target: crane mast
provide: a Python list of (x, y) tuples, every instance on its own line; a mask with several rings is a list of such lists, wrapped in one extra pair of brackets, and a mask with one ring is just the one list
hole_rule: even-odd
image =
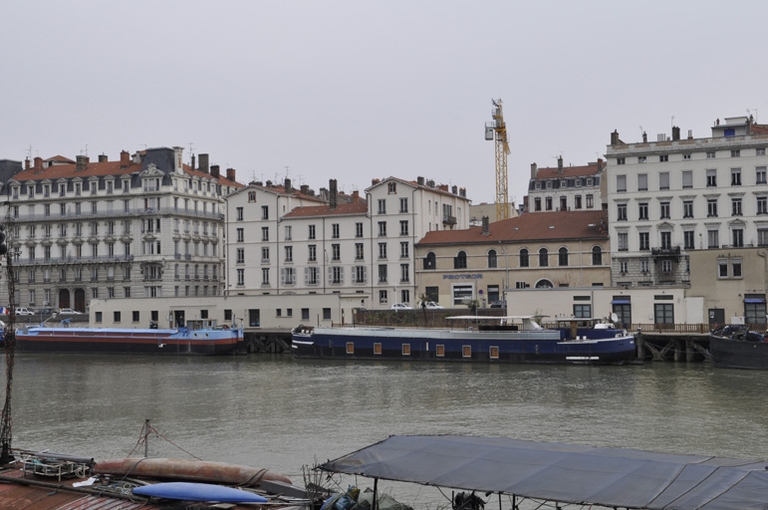
[(502, 99), (492, 100), (494, 107), (492, 111), (492, 122), (486, 123), (485, 130), (485, 136), (486, 140), (495, 140), (495, 146), (496, 208), (496, 220), (508, 219), (509, 213), (507, 157), (510, 152), (507, 137), (506, 126), (503, 118), (502, 103)]

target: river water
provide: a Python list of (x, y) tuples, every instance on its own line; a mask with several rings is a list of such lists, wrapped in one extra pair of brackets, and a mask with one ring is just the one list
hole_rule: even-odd
[(714, 368), (710, 364), (664, 362), (630, 366), (549, 366), (398, 362), (356, 362), (294, 360), (286, 355), (191, 358), (20, 354), (16, 356), (13, 386), (13, 448), (43, 449), (103, 459), (126, 456), (135, 449), (145, 418), (161, 433), (150, 437), (150, 455), (159, 457), (198, 458), (262, 467), (287, 475), (302, 485), (302, 466), (333, 459), (394, 434), (457, 434), (506, 436), (520, 439), (566, 442), (609, 447), (625, 447), (667, 452), (768, 459), (768, 411), (763, 404), (768, 393), (768, 373)]

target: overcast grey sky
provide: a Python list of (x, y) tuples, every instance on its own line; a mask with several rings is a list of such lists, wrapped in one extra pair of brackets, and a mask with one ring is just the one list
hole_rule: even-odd
[(581, 165), (602, 156), (614, 128), (627, 143), (641, 139), (641, 128), (654, 140), (674, 124), (698, 137), (708, 136), (715, 119), (752, 113), (768, 122), (766, 35), (768, 1), (514, 1), (320, 0), (214, 1), (183, 0), (79, 1), (4, 0), (1, 5), (3, 62), (0, 159), (107, 154), (111, 160), (146, 147), (183, 146), (187, 163), (190, 151), (210, 154), (211, 163), (236, 169), (239, 182), (289, 178), (317, 189), (335, 177), (344, 192), (368, 188), (372, 179), (393, 176), (414, 180), (418, 176), (465, 188), (473, 203), (492, 202), (495, 196), (494, 144), (484, 139), (484, 124), (491, 120), (491, 98), (502, 98), (510, 142), (509, 171), (510, 201), (523, 202), (532, 163), (554, 167), (559, 154), (567, 165)]

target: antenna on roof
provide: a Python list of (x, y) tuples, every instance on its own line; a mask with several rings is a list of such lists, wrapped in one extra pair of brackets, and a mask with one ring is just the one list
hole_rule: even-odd
[(30, 160), (32, 159), (32, 145), (30, 144), (28, 149), (28, 153), (27, 159)]
[(285, 171), (285, 177), (289, 177), (290, 167), (291, 166), (286, 165), (285, 167), (284, 165)]
[(189, 142), (190, 152), (190, 157), (193, 157), (194, 155), (194, 146), (193, 142)]

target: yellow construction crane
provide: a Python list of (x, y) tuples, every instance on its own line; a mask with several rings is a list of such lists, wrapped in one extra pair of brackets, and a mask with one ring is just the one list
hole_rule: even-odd
[(496, 220), (508, 219), (509, 215), (507, 157), (510, 152), (502, 109), (502, 99), (492, 100), (494, 108), (492, 111), (493, 122), (486, 123), (485, 130), (485, 140), (495, 140), (496, 189)]

